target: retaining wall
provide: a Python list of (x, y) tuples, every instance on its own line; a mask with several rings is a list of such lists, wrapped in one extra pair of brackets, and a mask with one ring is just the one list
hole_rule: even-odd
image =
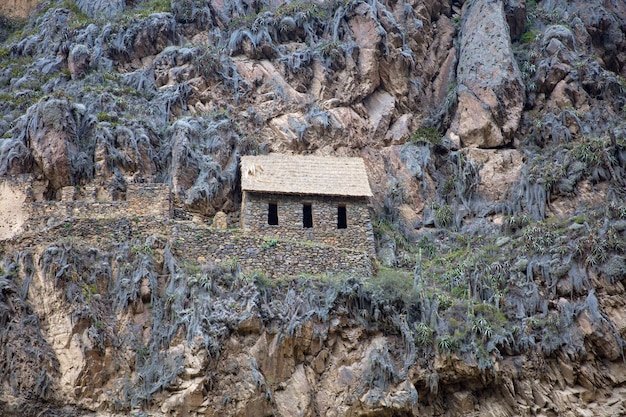
[(165, 219), (171, 217), (172, 207), (170, 190), (168, 184), (128, 184), (124, 199), (115, 201), (98, 199), (98, 194), (94, 186), (78, 187), (71, 186), (61, 188), (57, 194), (60, 200), (43, 200), (39, 184), (33, 179), (32, 175), (0, 178), (0, 240), (7, 239), (26, 231), (35, 231), (73, 219), (108, 219), (122, 217), (149, 217), (153, 219)]
[(247, 235), (240, 231), (224, 231), (213, 229), (200, 229), (191, 225), (176, 223), (173, 227), (172, 235), (173, 251), (177, 256), (201, 263), (217, 264), (231, 262), (234, 258), (245, 272), (261, 271), (268, 276), (296, 276), (302, 274), (318, 274), (335, 273), (367, 277), (372, 275), (371, 259), (367, 251), (344, 249), (327, 245), (268, 238)]

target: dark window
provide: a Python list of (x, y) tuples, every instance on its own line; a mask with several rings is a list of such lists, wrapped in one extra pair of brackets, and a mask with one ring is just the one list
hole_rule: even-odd
[(347, 217), (346, 206), (338, 206), (337, 217), (337, 228), (340, 229), (346, 229), (347, 227)]
[(269, 203), (268, 208), (268, 224), (271, 225), (278, 225), (278, 218), (277, 203)]
[(312, 208), (311, 204), (303, 204), (303, 227), (306, 228), (311, 228), (313, 227)]

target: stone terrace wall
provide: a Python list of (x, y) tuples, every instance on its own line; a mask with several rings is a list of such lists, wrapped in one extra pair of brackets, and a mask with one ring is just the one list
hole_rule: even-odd
[[(371, 254), (375, 254), (373, 232), (366, 199), (312, 196), (293, 196), (245, 192), (242, 204), (242, 217), (241, 227), (247, 233), (273, 238), (287, 239), (297, 241), (309, 241), (321, 243), (333, 246), (367, 251)], [(311, 204), (313, 213), (313, 228), (303, 228), (303, 203)], [(268, 225), (268, 202), (275, 202), (278, 206), (279, 225)], [(342, 205), (346, 207), (347, 215), (347, 229), (337, 229), (337, 205)]]
[(79, 191), (76, 187), (65, 187), (60, 190), (61, 201), (33, 201), (31, 194), (32, 182), (32, 176), (5, 178), (0, 181), (0, 204), (8, 205), (11, 201), (15, 207), (0, 210), (0, 223), (8, 225), (0, 228), (0, 240), (9, 238), (23, 231), (35, 231), (74, 219), (105, 219), (136, 216), (141, 217), (149, 217), (153, 219), (165, 219), (171, 217), (171, 205), (170, 190), (168, 184), (129, 184), (125, 196), (126, 200), (108, 201), (97, 201), (94, 187), (88, 186)]
[(84, 242), (88, 245), (113, 245), (117, 247), (121, 241), (139, 245), (155, 235), (163, 245), (170, 241), (172, 253), (182, 262), (181, 267), (186, 262), (197, 265), (230, 263), (235, 259), (243, 271), (247, 273), (259, 271), (271, 277), (297, 276), (303, 274), (343, 274), (361, 277), (368, 277), (372, 275), (372, 262), (367, 252), (336, 248), (325, 245), (269, 239), (244, 235), (241, 231), (223, 231), (190, 222), (145, 218), (138, 221), (126, 217), (106, 219), (76, 219), (66, 226), (57, 224), (51, 233), (24, 233), (12, 242), (25, 246), (33, 246), (66, 239)]
[(261, 237), (247, 236), (239, 230), (224, 231), (193, 223), (168, 220), (158, 220), (150, 218), (134, 219), (127, 217), (120, 218), (76, 219), (64, 225), (58, 224), (47, 233), (24, 233), (14, 239), (13, 244), (29, 247), (56, 241), (73, 240), (88, 245), (103, 245), (112, 244), (117, 247), (121, 241), (139, 245), (155, 235), (161, 243), (170, 242), (172, 252), (182, 263), (187, 262), (198, 265), (231, 263), (234, 259), (245, 273), (258, 271), (269, 277), (297, 276), (303, 274), (343, 274), (361, 277), (370, 277), (372, 273), (371, 259), (367, 252), (351, 250), (316, 244), (267, 239)]
[(368, 252), (337, 248), (326, 245), (270, 239), (256, 236), (250, 236), (238, 231), (224, 231), (198, 227), (192, 224), (176, 223), (172, 230), (173, 251), (177, 256), (196, 262), (221, 264), (236, 259), (245, 272), (262, 271), (268, 276), (296, 276), (302, 274), (344, 273), (350, 275), (369, 277), (372, 273), (372, 265)]
[(156, 183), (150, 184), (128, 184), (126, 194), (126, 201), (128, 204), (128, 210), (134, 215), (142, 217), (169, 218), (172, 214), (172, 205), (170, 188), (168, 184)]
[(44, 202), (34, 202), (28, 208), (28, 220), (24, 226), (24, 231), (33, 231), (56, 225), (74, 219), (106, 219), (129, 215), (128, 203), (124, 201), (106, 202), (64, 201), (59, 202), (55, 201), (46, 201)]

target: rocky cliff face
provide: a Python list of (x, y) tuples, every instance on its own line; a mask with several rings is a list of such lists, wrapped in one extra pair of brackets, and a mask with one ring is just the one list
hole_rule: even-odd
[(19, 18), (24, 19), (28, 17), (30, 13), (34, 10), (38, 3), (38, 0), (9, 0), (0, 5), (0, 15), (11, 18)]
[[(104, 199), (122, 198), (129, 183), (163, 182), (171, 185), (179, 218), (163, 225), (133, 217), (88, 223), (68, 219), (43, 233), (14, 236), (0, 242), (0, 339), (0, 410), (5, 414), (28, 415), (124, 414), (207, 415), (450, 415), (618, 415), (623, 412), (624, 277), (626, 157), (626, 5), (612, 1), (531, 0), (256, 2), (234, 0), (64, 1), (41, 2), (25, 23), (2, 18), (0, 58), (0, 176), (34, 174), (41, 190), (35, 199), (58, 199), (65, 186), (93, 186)], [(261, 273), (246, 277), (237, 270), (175, 255), (172, 232), (180, 218), (208, 219), (221, 209), (235, 219), (240, 205), (238, 163), (240, 155), (271, 151), (364, 157), (374, 194), (373, 207), (381, 271), (377, 279), (314, 278), (272, 283)]]

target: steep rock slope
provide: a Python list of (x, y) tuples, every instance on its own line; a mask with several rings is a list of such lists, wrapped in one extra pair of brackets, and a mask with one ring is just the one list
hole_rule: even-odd
[(0, 79), (0, 176), (33, 173), (42, 191), (36, 198), (59, 199), (62, 187), (94, 185), (104, 199), (122, 198), (128, 183), (163, 182), (171, 184), (178, 213), (208, 218), (220, 209), (236, 217), (239, 203), (238, 156), (270, 151), (364, 156), (375, 195), (373, 207), (381, 264), (411, 271), (365, 283), (357, 279), (299, 280), (274, 286), (261, 276), (248, 277), (175, 253), (171, 225), (135, 223), (131, 218), (93, 224), (68, 221), (37, 235), (22, 235), (1, 243), (0, 313), (2, 341), (0, 411), (17, 415), (145, 412), (178, 415), (510, 415), (617, 415), (623, 412), (624, 275), (626, 155), (625, 109), (626, 7), (621, 2), (547, 1), (392, 1), (264, 2), (179, 0), (158, 1), (43, 2), (20, 29), (19, 21), (3, 24)]

